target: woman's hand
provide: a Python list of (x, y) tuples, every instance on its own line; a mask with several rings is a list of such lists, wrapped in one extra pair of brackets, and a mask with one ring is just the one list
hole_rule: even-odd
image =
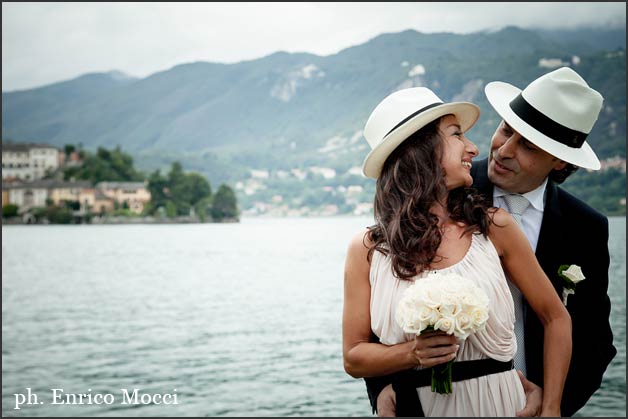
[(412, 353), (417, 361), (417, 365), (421, 368), (428, 368), (436, 365), (445, 363), (454, 359), (459, 348), (455, 336), (446, 333), (442, 331), (425, 332), (420, 335), (415, 337), (412, 349)]

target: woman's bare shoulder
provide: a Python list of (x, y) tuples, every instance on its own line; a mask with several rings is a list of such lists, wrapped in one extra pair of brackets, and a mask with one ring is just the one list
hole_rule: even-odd
[(349, 245), (349, 253), (367, 253), (370, 248), (372, 247), (373, 243), (370, 236), (370, 230), (367, 228), (355, 234), (351, 239)]
[(492, 220), (491, 224), (500, 227), (506, 227), (510, 225), (515, 222), (512, 215), (502, 208), (498, 208), (494, 207), (489, 210), (489, 213)]
[(489, 228), (489, 236), (501, 257), (503, 250), (508, 240), (511, 240), (512, 230), (514, 225), (516, 228), (516, 223), (511, 214), (505, 210), (500, 208), (491, 208), (489, 211), (491, 222)]

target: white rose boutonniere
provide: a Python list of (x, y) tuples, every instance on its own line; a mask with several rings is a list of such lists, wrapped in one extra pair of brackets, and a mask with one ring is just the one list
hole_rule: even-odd
[(568, 295), (575, 293), (575, 288), (578, 283), (585, 279), (581, 269), (578, 265), (561, 265), (558, 270), (558, 274), (564, 280), (565, 284), (563, 287), (563, 294), (562, 292), (563, 303), (566, 307)]

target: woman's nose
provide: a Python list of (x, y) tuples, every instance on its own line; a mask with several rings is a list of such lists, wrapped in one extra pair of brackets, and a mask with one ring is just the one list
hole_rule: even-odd
[(468, 152), (473, 156), (475, 157), (476, 156), (479, 154), (479, 151), (477, 147), (472, 141), (465, 137), (467, 141), (466, 140), (467, 145), (466, 150)]

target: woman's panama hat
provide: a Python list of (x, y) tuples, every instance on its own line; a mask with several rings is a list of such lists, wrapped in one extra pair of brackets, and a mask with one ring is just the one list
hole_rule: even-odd
[(363, 162), (362, 171), (365, 176), (378, 179), (384, 163), (389, 155), (408, 137), (431, 122), (445, 115), (452, 114), (456, 116), (463, 132), (471, 128), (479, 118), (480, 110), (477, 105), (467, 102), (459, 102), (445, 103), (429, 89), (424, 87), (416, 87), (396, 91), (385, 98), (375, 107), (367, 121), (364, 130), (364, 136), (372, 150), (368, 154)]

